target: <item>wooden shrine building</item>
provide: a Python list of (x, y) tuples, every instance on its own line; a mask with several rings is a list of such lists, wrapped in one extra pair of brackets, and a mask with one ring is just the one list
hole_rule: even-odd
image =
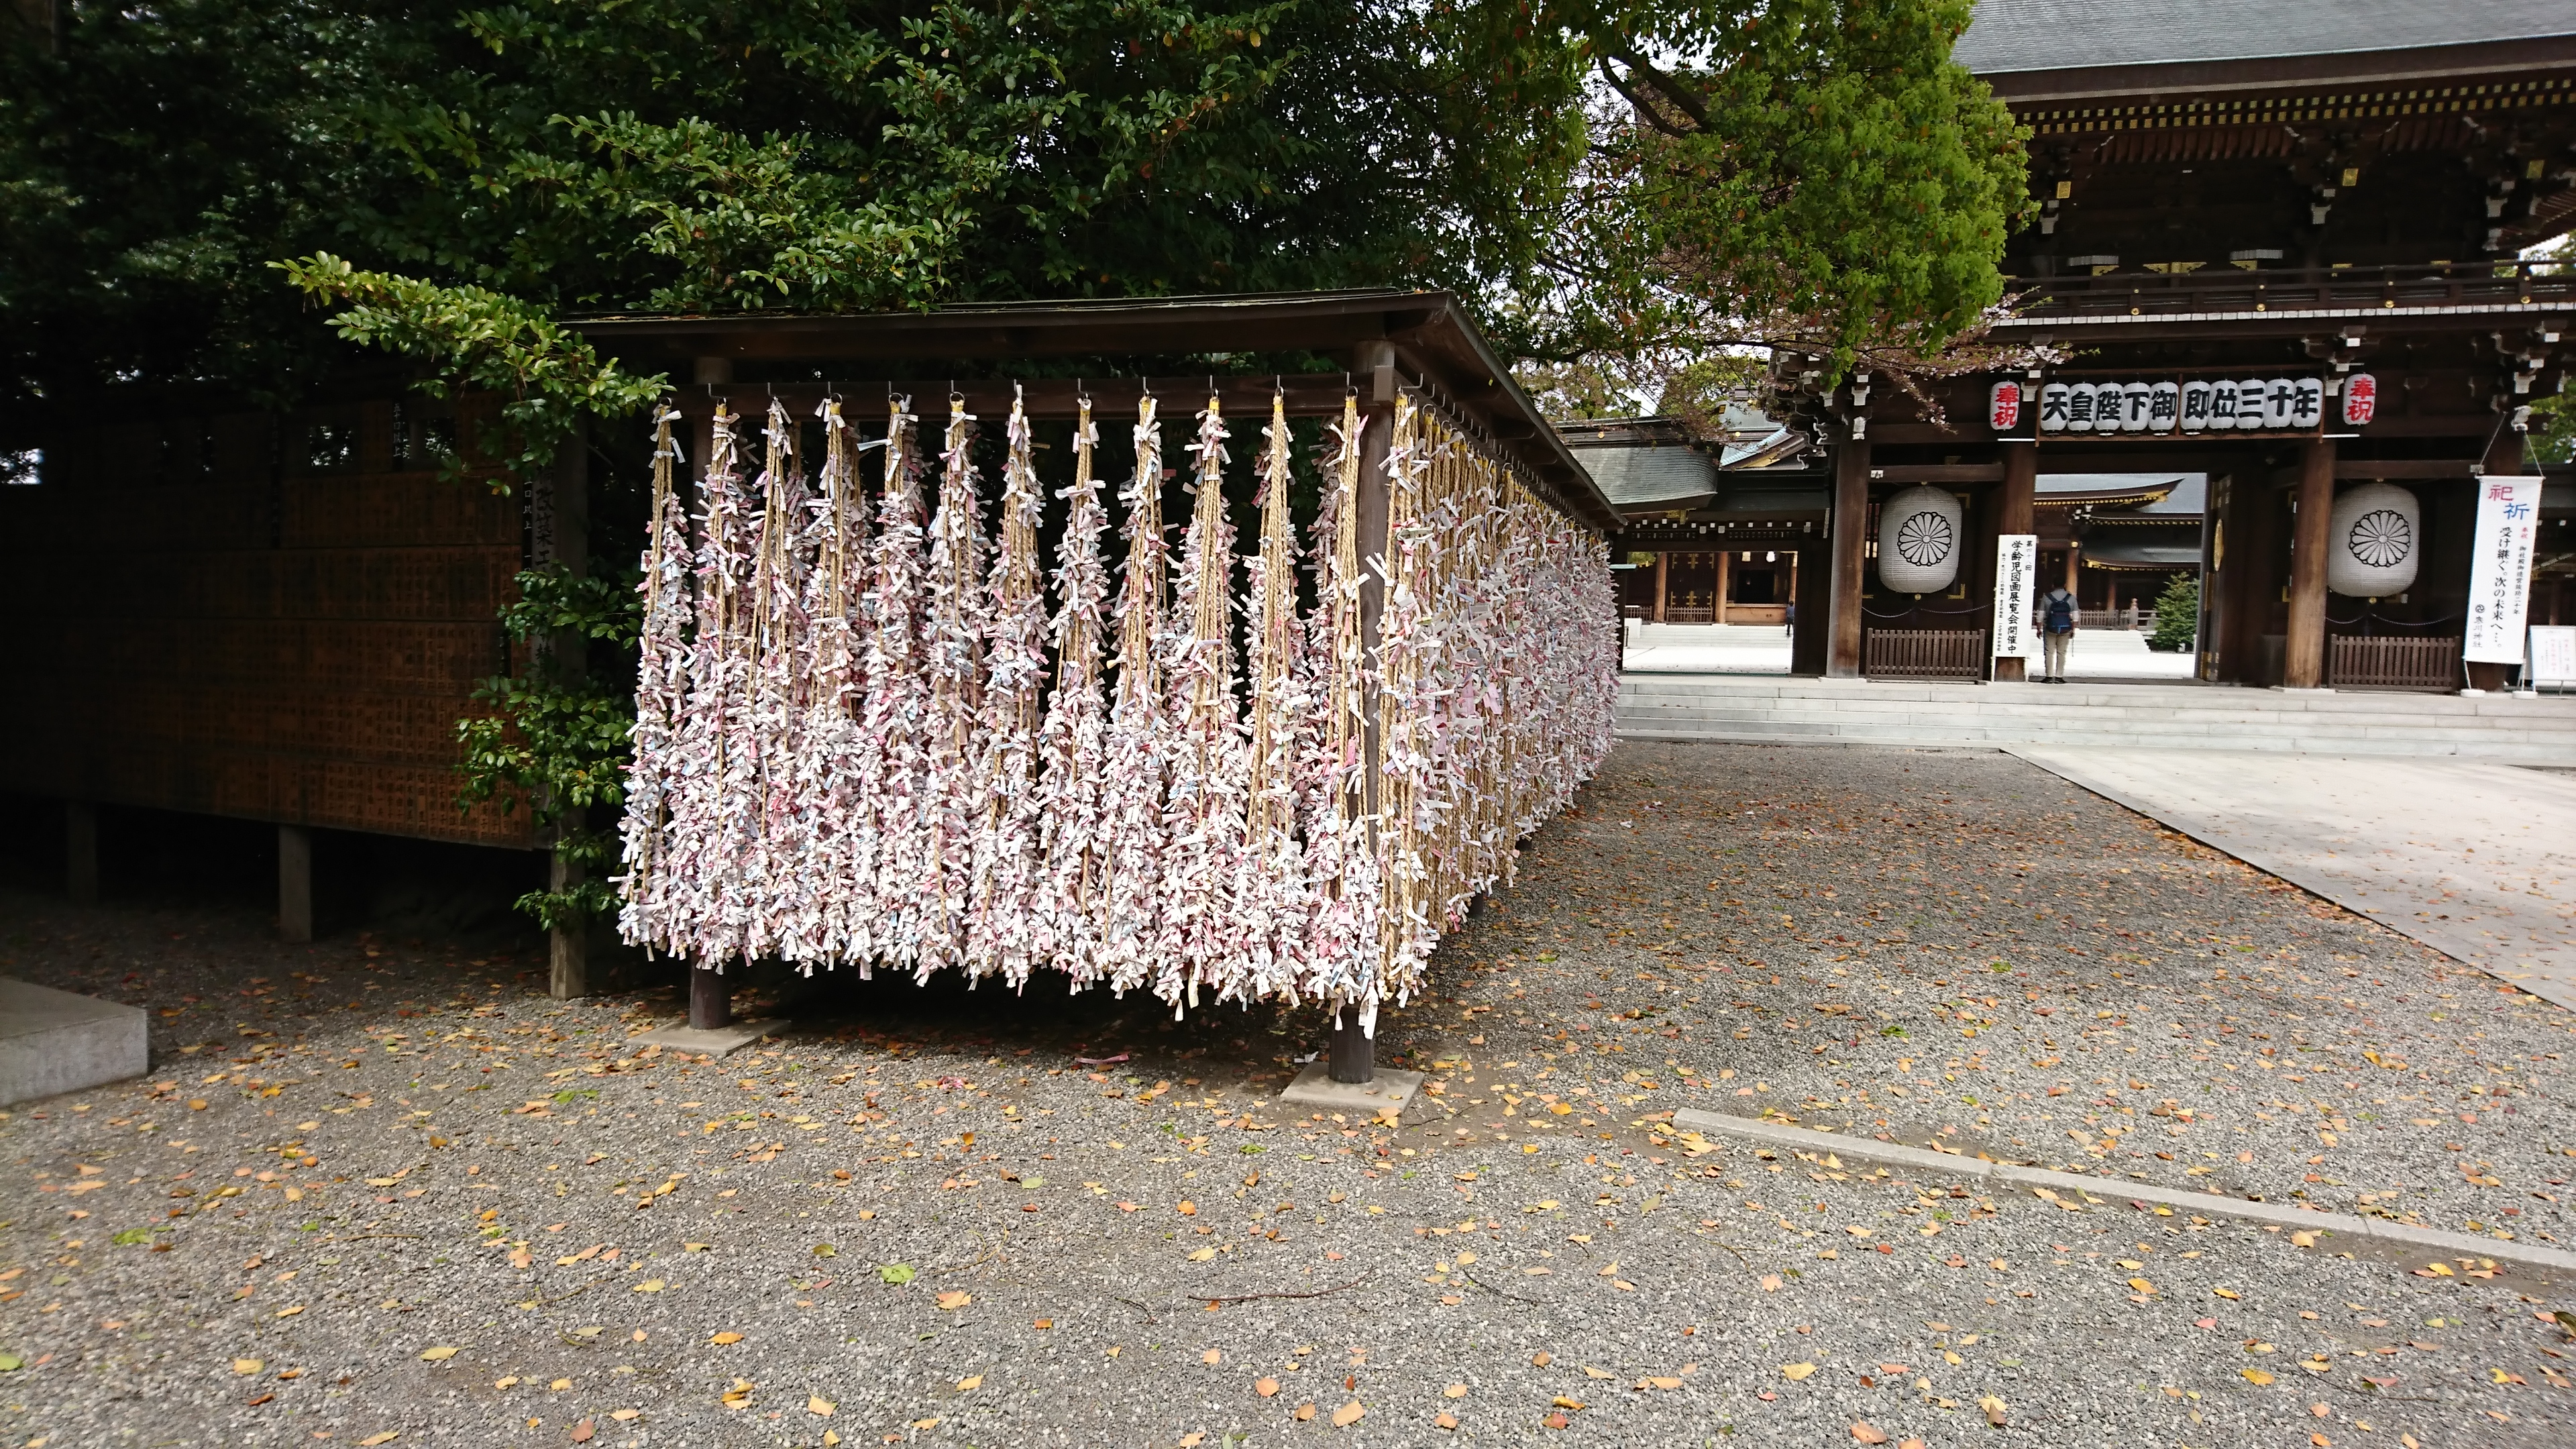
[[(2134, 599), (2139, 579), (2195, 567), (2204, 577), (2197, 675), (2210, 683), (2457, 688), (2475, 477), (2536, 472), (2523, 451), (2530, 404), (2560, 388), (2576, 334), (2576, 274), (2519, 256), (2576, 223), (2576, 10), (2492, 1), (2231, 6), (2188, 0), (2108, 8), (2059, 0), (1983, 0), (1956, 53), (2027, 125), (2038, 220), (2006, 248), (2012, 315), (1994, 334), (2062, 359), (2023, 374), (1965, 377), (1932, 386), (1938, 420), (1885, 380), (1854, 376), (1827, 392), (1814, 359), (1777, 356), (1766, 410), (1807, 439), (1806, 461), (1735, 470), (1714, 462), (1698, 498), (1636, 496), (1613, 550), (1645, 560), (1796, 549), (1800, 638), (1792, 672), (1862, 675), (1878, 646), (1937, 635), (1964, 642), (1947, 667), (1960, 678), (1986, 676), (1997, 535), (2041, 534), (2040, 589), (2070, 581), (2088, 608)], [(2415, 516), (2416, 579), (2389, 597), (2329, 596), (2324, 564), (2337, 496), (2374, 483), (2403, 491)], [(1920, 596), (1889, 586), (1877, 555), (1880, 506), (1924, 484), (1954, 494), (1965, 552), (1953, 586)], [(2576, 621), (2576, 476), (2550, 470), (2530, 620)], [(2287, 405), (2260, 427), (2210, 426), (2183, 405), (2254, 384)], [(2142, 400), (2117, 429), (2069, 425), (2070, 398), (2089, 408), (2105, 387)], [(2113, 475), (2091, 499), (2039, 487), (2041, 475)], [(1800, 511), (1729, 508), (1737, 494), (1781, 499), (1811, 489)], [(2201, 498), (2184, 508), (2169, 485), (2197, 474)], [(1651, 606), (1638, 570), (1628, 572), (1626, 602)], [(2468, 678), (2495, 688), (2506, 667), (2476, 665)], [(1992, 677), (2020, 678), (2022, 660), (2002, 659)], [(2160, 388), (2178, 416), (2153, 416)], [(2018, 405), (1994, 411), (1999, 383)]]

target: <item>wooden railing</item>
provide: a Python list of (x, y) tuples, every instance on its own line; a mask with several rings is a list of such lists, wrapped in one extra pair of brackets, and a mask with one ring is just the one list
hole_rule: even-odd
[(1675, 624), (1709, 624), (1715, 622), (1715, 610), (1711, 607), (1692, 607), (1668, 605), (1664, 611), (1663, 622)]
[(2166, 273), (2124, 269), (2102, 274), (2008, 279), (2006, 291), (2019, 294), (2019, 314), (2026, 321), (2058, 316), (2108, 313), (2139, 316), (2244, 311), (2294, 312), (2319, 309), (2435, 307), (2576, 300), (2576, 276), (2559, 263), (2518, 261), (2320, 269), (2244, 270), (2217, 262), (2189, 272)]
[(1871, 678), (1982, 680), (1986, 661), (1986, 634), (1978, 630), (1872, 630), (1866, 631), (1864, 673)]
[(2425, 691), (2449, 691), (2462, 687), (2461, 657), (2463, 640), (2458, 637), (2378, 637), (2337, 636), (2330, 639), (2326, 685), (2332, 688)]

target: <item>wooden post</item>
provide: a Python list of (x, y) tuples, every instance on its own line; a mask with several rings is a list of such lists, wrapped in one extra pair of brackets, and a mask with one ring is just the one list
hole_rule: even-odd
[(1869, 497), (1870, 446), (1865, 440), (1848, 439), (1835, 448), (1835, 476), (1831, 518), (1830, 564), (1831, 572), (1828, 677), (1859, 677), (1862, 666), (1862, 591), (1865, 566), (1864, 549)]
[[(1360, 620), (1364, 652), (1373, 662), (1378, 652), (1385, 593), (1383, 576), (1369, 561), (1383, 558), (1387, 551), (1391, 501), (1388, 465), (1396, 390), (1393, 345), (1385, 342), (1365, 342), (1355, 349), (1354, 370), (1371, 378), (1369, 398), (1362, 415), (1360, 486), (1356, 524), (1358, 553), (1361, 559)], [(1336, 1008), (1327, 1055), (1329, 1078), (1338, 1083), (1365, 1084), (1374, 1079), (1374, 1040), (1362, 1027), (1357, 1007), (1346, 1005)], [(1365, 809), (1373, 818), (1379, 809), (1381, 761), (1378, 697), (1372, 685), (1365, 704)], [(1662, 559), (1658, 554), (1658, 618), (1661, 612)]]
[[(2004, 534), (2027, 534), (2040, 487), (2040, 446), (2036, 443), (2004, 443), (2004, 481), (1994, 487), (1994, 536), (2000, 540)], [(2030, 678), (2030, 660), (2014, 657), (2010, 660), (1994, 660), (1994, 678), (2001, 683), (2019, 683)], [(1998, 571), (2005, 565), (2001, 554), (1996, 554), (1994, 565)], [(1996, 629), (2003, 628), (2002, 619), (1995, 620)]]
[(725, 974), (694, 963), (689, 972), (688, 1027), (700, 1030), (716, 1030), (732, 1024), (731, 985)]
[(282, 824), (278, 828), (278, 923), (282, 939), (292, 942), (311, 942), (315, 934), (312, 834), (308, 828)]
[(2334, 490), (2335, 442), (2320, 438), (2303, 442), (2293, 528), (2290, 591), (2284, 653), (2283, 685), (2292, 689), (2316, 689), (2323, 684), (2326, 643), (2326, 565)]
[(78, 905), (95, 905), (99, 894), (98, 830), (96, 806), (89, 801), (66, 801), (66, 883), (69, 900)]
[(1717, 570), (1713, 620), (1718, 625), (1723, 626), (1728, 623), (1728, 602), (1730, 586), (1730, 574), (1733, 551), (1721, 549), (1717, 555)]
[(1665, 621), (1668, 589), (1668, 553), (1659, 550), (1656, 554), (1654, 581), (1655, 598), (1651, 621), (1660, 624)]
[[(588, 518), (587, 500), (588, 468), (587, 428), (577, 424), (561, 445), (549, 476), (540, 486), (547, 490), (546, 527), (538, 537), (540, 565), (552, 564), (571, 578), (586, 578)], [(575, 918), (549, 928), (550, 995), (558, 1000), (587, 996), (588, 920)], [(561, 630), (542, 640), (540, 666), (566, 685), (577, 685), (586, 678), (587, 640), (576, 630)], [(583, 867), (567, 860), (549, 845), (549, 891), (562, 892), (582, 884)], [(575, 807), (561, 812), (557, 838), (578, 832), (586, 826), (582, 811)]]
[(2064, 579), (2063, 586), (2068, 594), (2080, 602), (2079, 577), (2079, 543), (2070, 538), (2065, 554)]

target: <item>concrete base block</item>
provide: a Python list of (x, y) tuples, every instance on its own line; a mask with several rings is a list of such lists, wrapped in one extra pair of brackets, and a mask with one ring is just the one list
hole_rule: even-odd
[(778, 1019), (761, 1019), (734, 1023), (720, 1028), (702, 1030), (687, 1026), (684, 1020), (653, 1029), (628, 1040), (633, 1047), (659, 1046), (666, 1050), (723, 1057), (787, 1029), (791, 1023)]
[(147, 1019), (142, 1009), (0, 977), (0, 1104), (12, 1104), (136, 1077), (149, 1071)]
[(1391, 1111), (1400, 1112), (1412, 1099), (1426, 1077), (1424, 1073), (1380, 1067), (1374, 1069), (1372, 1082), (1352, 1085), (1331, 1080), (1328, 1063), (1320, 1059), (1304, 1067), (1281, 1094), (1281, 1101), (1325, 1110), (1356, 1111), (1372, 1115)]

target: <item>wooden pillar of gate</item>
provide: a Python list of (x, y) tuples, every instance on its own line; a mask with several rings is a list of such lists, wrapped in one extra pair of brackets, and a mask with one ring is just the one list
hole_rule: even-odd
[(1862, 667), (1862, 600), (1865, 535), (1869, 497), (1870, 446), (1865, 440), (1846, 439), (1835, 447), (1835, 472), (1831, 519), (1830, 560), (1831, 577), (1827, 673), (1828, 677), (1859, 677)]
[(1722, 626), (1728, 624), (1728, 604), (1732, 550), (1721, 549), (1716, 555), (1717, 565), (1713, 619), (1716, 624)]
[[(1996, 568), (1997, 538), (2034, 533), (2037, 451), (2035, 442), (2005, 442), (2000, 446), (2004, 477), (1992, 494), (1993, 537), (1987, 545), (1988, 569)], [(1994, 658), (1992, 678), (1999, 682), (2021, 682), (2027, 680), (2027, 659), (2018, 656)], [(1997, 619), (1992, 626), (1999, 632), (2004, 621)]]
[(1669, 553), (1659, 550), (1655, 555), (1654, 578), (1654, 602), (1651, 621), (1660, 624), (1665, 621), (1668, 591), (1668, 573)]
[(2284, 653), (2283, 686), (2292, 689), (2316, 689), (2323, 685), (2326, 648), (2326, 566), (2334, 488), (2335, 442), (2319, 437), (2303, 442), (2292, 531), (2291, 573)]
[[(1370, 565), (1387, 552), (1391, 499), (1388, 459), (1397, 389), (1392, 343), (1367, 342), (1356, 349), (1354, 372), (1370, 379), (1362, 419), (1360, 486), (1357, 514), (1357, 550), (1362, 562), (1359, 617), (1365, 656), (1376, 658), (1386, 593), (1380, 565)], [(1336, 1010), (1327, 1055), (1328, 1077), (1336, 1083), (1365, 1084), (1374, 1079), (1374, 1043), (1372, 1034), (1363, 1028), (1357, 1007), (1345, 1005)], [(1371, 684), (1365, 699), (1364, 768), (1365, 809), (1372, 817), (1378, 812), (1381, 765), (1378, 694)], [(1664, 555), (1657, 553), (1657, 620), (1663, 610)]]

